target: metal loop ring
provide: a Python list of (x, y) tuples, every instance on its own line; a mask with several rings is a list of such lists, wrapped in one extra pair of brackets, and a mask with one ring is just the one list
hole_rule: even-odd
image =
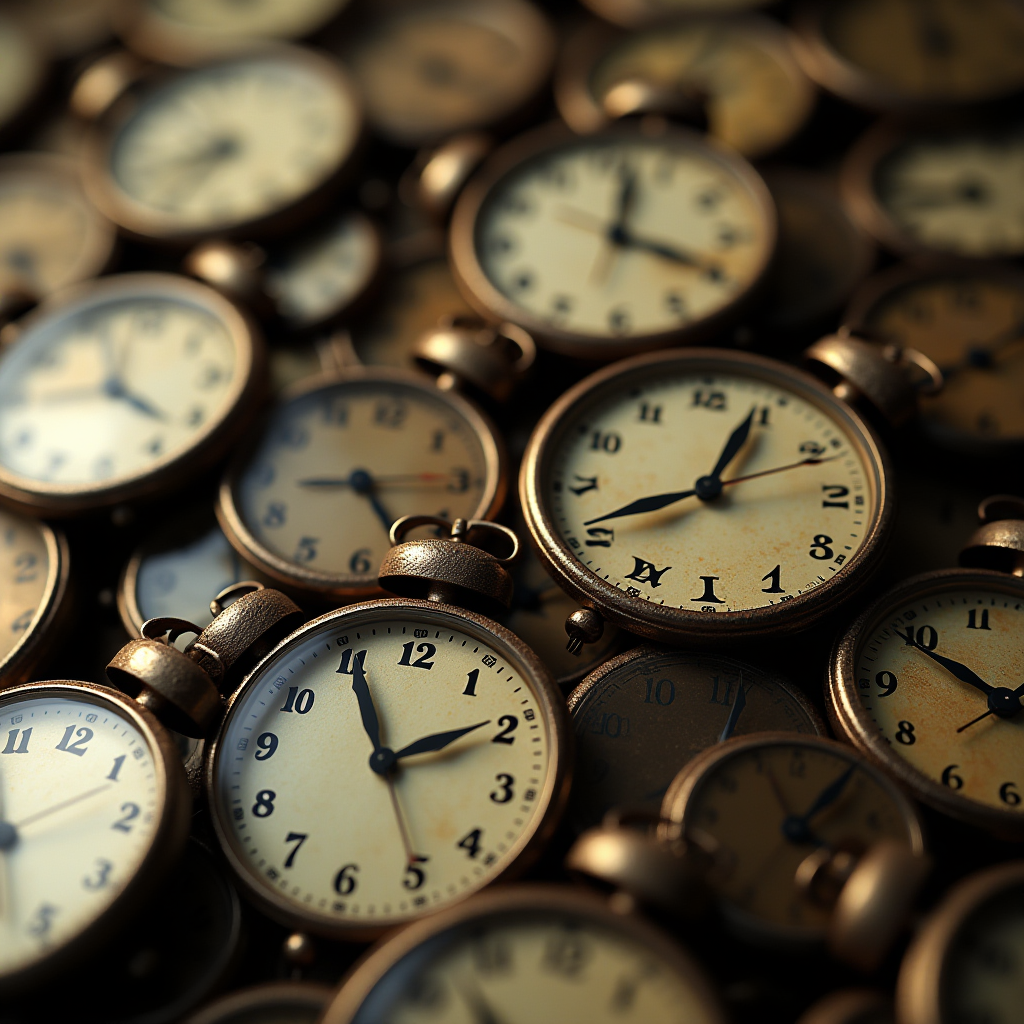
[(214, 617), (218, 616), (230, 602), (226, 599), (232, 598), (236, 600), (250, 593), (265, 589), (264, 584), (257, 581), (249, 580), (234, 583), (218, 593), (210, 603), (210, 610)]
[(213, 660), (214, 665), (210, 667), (202, 666), (212, 678), (219, 679), (224, 675), (224, 667), (222, 659), (218, 652), (196, 639), (191, 642), (187, 647), (185, 653), (190, 653), (193, 651), (197, 651), (207, 656)]
[(457, 519), (453, 522), (438, 516), (424, 515), (408, 515), (400, 518), (393, 523), (389, 533), (390, 543), (394, 546), (402, 543), (406, 535), (412, 530), (422, 526), (434, 526), (446, 531), (449, 537), (458, 540), (465, 539), (474, 529), (499, 535), (511, 543), (511, 552), (506, 555), (498, 555), (488, 551), (497, 561), (505, 563), (513, 561), (517, 557), (520, 547), (518, 537), (511, 529), (500, 524), (485, 520), (471, 520)]
[(438, 516), (424, 515), (406, 515), (396, 520), (392, 525), (389, 532), (389, 539), (392, 546), (402, 543), (406, 535), (412, 530), (421, 526), (430, 525), (438, 527), (450, 533), (453, 525), (451, 521)]
[(176, 617), (161, 616), (148, 619), (142, 625), (140, 629), (140, 635), (143, 639), (158, 640), (172, 645), (181, 635), (192, 632), (198, 636), (202, 631), (201, 627), (187, 620)]
[(928, 396), (938, 394), (944, 386), (945, 378), (942, 372), (934, 361), (921, 351), (910, 347), (899, 347), (894, 350), (896, 361), (916, 367), (924, 373), (926, 379), (913, 382), (919, 393)]
[(511, 366), (517, 375), (525, 374), (533, 364), (536, 358), (537, 350), (535, 342), (531, 335), (520, 327), (509, 322), (503, 322), (497, 329), (497, 333), (502, 337), (513, 343), (519, 350), (520, 354)]

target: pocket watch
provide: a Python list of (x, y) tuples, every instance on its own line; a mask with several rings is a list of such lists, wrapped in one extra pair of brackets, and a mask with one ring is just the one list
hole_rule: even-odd
[(437, 1020), (514, 1021), (558, 1019), (567, 1022), (655, 1021), (694, 1024), (721, 1024), (725, 1019), (719, 1000), (692, 960), (675, 942), (636, 915), (617, 913), (596, 895), (562, 886), (530, 884), (488, 893), (406, 928), (373, 949), (348, 975), (322, 1017), (323, 1024), (365, 1024), (386, 1019), (407, 1022)]
[[(337, 939), (365, 939), (464, 898), (488, 883), (520, 873), (535, 858), (555, 827), (569, 789), (571, 749), (563, 698), (537, 656), (507, 629), (469, 607), (496, 612), (507, 606), (513, 584), (501, 562), (516, 555), (515, 534), (494, 524), (414, 515), (392, 527), (393, 547), (380, 567), (380, 586), (406, 596), (353, 604), (313, 620), (286, 637), (251, 670), (229, 700), (225, 717), (207, 746), (205, 773), (211, 817), (224, 854), (247, 894), (276, 921)], [(198, 663), (221, 672), (229, 653), (243, 646), (232, 623), (245, 630), (253, 613), (238, 599), (202, 632), (196, 646)], [(451, 535), (402, 543), (406, 532), (428, 524)], [(498, 558), (474, 544), (510, 547)], [(257, 604), (275, 591), (256, 591)]]
[(564, 120), (576, 131), (589, 132), (605, 128), (620, 112), (628, 90), (639, 83), (683, 102), (688, 95), (705, 109), (710, 134), (750, 159), (760, 157), (784, 144), (798, 132), (811, 114), (816, 93), (791, 53), (787, 31), (771, 20), (754, 16), (739, 19), (708, 18), (677, 21), (638, 33), (624, 34), (594, 23), (569, 39), (555, 82), (555, 97)]
[(42, 48), (32, 34), (8, 11), (0, 14), (0, 132), (10, 131), (21, 120), (43, 88), (49, 68)]
[(300, 383), (272, 412), (262, 432), (233, 462), (219, 490), (217, 514), (226, 535), (240, 555), (270, 577), (292, 588), (335, 597), (373, 596), (378, 590), (376, 568), (388, 548), (390, 527), (402, 514), (434, 513), (448, 517), (483, 517), (500, 507), (506, 487), (504, 448), (492, 424), (474, 405), (454, 392), (441, 390), (425, 375), (382, 368), (349, 368), (342, 376)]
[(980, 0), (967, 6), (957, 3), (927, 2), (875, 3), (870, 0), (834, 0), (830, 2), (805, 3), (795, 16), (796, 52), (808, 74), (822, 86), (853, 103), (873, 109), (902, 110), (987, 102), (1018, 93), (1024, 88), (1024, 11), (1008, 0)]
[(450, 258), (457, 283), (478, 313), (497, 321), (510, 321), (531, 332), (541, 345), (565, 355), (605, 361), (647, 349), (708, 337), (737, 315), (762, 282), (775, 246), (775, 212), (767, 189), (751, 167), (733, 153), (694, 133), (646, 121), (648, 128), (624, 125), (581, 138), (558, 126), (547, 126), (520, 137), (494, 153), (463, 191), (455, 205), (450, 232)]
[(0, 497), (13, 505), (54, 515), (69, 515), (165, 492), (219, 457), (244, 425), (265, 383), (262, 343), (237, 308), (212, 290), (174, 274), (124, 274), (76, 286), (53, 297), (19, 323), (18, 339), (0, 355)]
[(347, 31), (338, 50), (362, 90), (369, 125), (388, 142), (413, 148), (436, 143), (456, 133), (487, 127), (510, 117), (537, 95), (546, 83), (555, 56), (556, 38), (547, 18), (528, 0), (418, 0), (390, 5), (355, 32)]
[(936, 252), (971, 258), (1013, 258), (1024, 254), (1024, 207), (1016, 185), (1024, 158), (1024, 133), (1018, 125), (991, 126), (975, 123), (966, 126), (916, 127), (884, 120), (868, 131), (848, 153), (842, 169), (843, 196), (854, 218), (879, 242), (899, 254)]
[(900, 968), (896, 992), (897, 1012), (901, 1024), (930, 1024), (958, 1020), (983, 1020), (997, 1024), (1009, 1024), (1019, 1016), (1021, 987), (1024, 980), (1024, 862), (1017, 860), (991, 867), (957, 883), (921, 927)]
[(923, 832), (916, 812), (894, 783), (847, 746), (821, 737), (783, 733), (757, 733), (715, 745), (693, 759), (672, 782), (662, 804), (661, 817), (685, 835), (697, 831), (713, 849), (717, 867), (708, 879), (718, 895), (723, 916), (734, 931), (751, 941), (798, 946), (821, 942), (829, 937), (836, 906), (831, 884), (840, 890), (850, 873), (849, 864), (888, 839), (921, 861), (924, 854)]
[(312, 34), (322, 28), (348, 4), (348, 0), (265, 0), (255, 4), (234, 2), (230, 0), (131, 0), (116, 9), (116, 26), (120, 36), (132, 50), (152, 60), (171, 65), (192, 65), (256, 46), (271, 40), (298, 39)]
[(896, 344), (914, 347), (929, 356), (941, 369), (945, 382), (942, 393), (921, 399), (921, 423), (931, 438), (942, 445), (976, 454), (1010, 453), (1024, 443), (1024, 276), (1016, 266), (937, 258), (924, 264), (906, 264), (890, 268), (865, 282), (855, 295), (843, 318), (851, 331)]
[(306, 981), (277, 981), (256, 985), (228, 993), (186, 1018), (183, 1024), (317, 1024), (334, 991), (328, 986)]
[(20, 291), (37, 300), (64, 286), (100, 274), (110, 261), (115, 241), (114, 229), (90, 204), (81, 189), (75, 165), (69, 159), (53, 154), (8, 154), (0, 160), (0, 292)]
[(213, 619), (209, 598), (244, 579), (252, 579), (255, 571), (244, 562), (228, 542), (210, 509), (204, 508), (178, 516), (133, 552), (121, 575), (117, 597), (118, 610), (125, 629), (132, 636), (138, 635), (143, 623), (152, 618), (181, 618), (204, 627)]
[(731, 737), (770, 730), (825, 736), (825, 725), (801, 691), (775, 674), (722, 655), (699, 654), (644, 645), (606, 661), (569, 694), (568, 705), (576, 740), (576, 776), (568, 815), (577, 830), (597, 825), (611, 809), (619, 807), (656, 814), (672, 779), (696, 754)]
[(868, 608), (835, 643), (828, 670), (828, 712), (836, 731), (907, 787), (918, 799), (954, 817), (1002, 835), (1019, 838), (1024, 832), (1024, 617), (1024, 502), (995, 496), (981, 504), (985, 523), (970, 539), (959, 560), (966, 568), (926, 573), (903, 582)]
[[(779, 233), (777, 253), (766, 284), (764, 304), (758, 309), (755, 324), (792, 343), (792, 332), (834, 325), (835, 315), (874, 266), (876, 255), (874, 243), (851, 217), (841, 202), (837, 183), (824, 175), (793, 167), (775, 167), (764, 174), (778, 211)], [(916, 346), (922, 351), (928, 352), (927, 346)]]
[(0, 508), (0, 688), (24, 681), (46, 656), (56, 630), (61, 626), (69, 609), (69, 549), (64, 535), (43, 522)]
[(281, 44), (178, 73), (147, 90), (137, 100), (127, 97), (100, 120), (86, 142), (85, 188), (100, 210), (130, 235), (149, 241), (184, 244), (215, 234), (252, 236), (284, 232), (323, 206), (353, 162), (362, 128), (355, 88), (338, 64), (312, 51)]
[(691, 643), (760, 636), (802, 628), (859, 589), (880, 558), (894, 512), (887, 458), (862, 419), (829, 389), (793, 367), (757, 356), (710, 349), (690, 349), (636, 357), (596, 372), (563, 395), (540, 420), (523, 456), (519, 491), (530, 536), (545, 565), (566, 592), (613, 623), (651, 639)]
[(768, 0), (581, 0), (584, 4), (603, 19), (625, 28), (636, 28), (667, 21), (678, 17), (714, 13), (730, 13), (765, 6)]
[(865, 989), (846, 989), (832, 993), (816, 1002), (799, 1017), (797, 1024), (895, 1024), (894, 1012), (891, 997), (877, 990)]
[(4, 908), (0, 949), (0, 988), (7, 993), (53, 977), (59, 967), (95, 948), (97, 942), (130, 916), (175, 862), (187, 836), (191, 807), (184, 772), (174, 742), (149, 711), (109, 688), (83, 682), (51, 681), (25, 684), (0, 692), (0, 732), (5, 740), (0, 752), (0, 899)]

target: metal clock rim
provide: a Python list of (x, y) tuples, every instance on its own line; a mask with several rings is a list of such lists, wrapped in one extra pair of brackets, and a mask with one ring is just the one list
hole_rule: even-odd
[[(274, 554), (259, 541), (246, 524), (238, 494), (247, 465), (261, 443), (269, 419), (265, 418), (261, 427), (233, 457), (219, 486), (215, 509), (217, 519), (229, 542), (242, 558), (285, 587), (315, 594), (346, 598), (371, 596), (383, 592), (378, 585), (376, 568), (364, 574), (333, 574), (307, 569)], [(481, 500), (470, 518), (487, 519), (502, 505), (507, 491), (507, 456), (501, 438), (489, 417), (461, 394), (437, 388), (429, 376), (409, 370), (380, 366), (352, 366), (337, 374), (313, 377), (295, 384), (282, 395), (277, 408), (322, 389), (328, 389), (339, 385), (365, 383), (393, 384), (421, 392), (442, 403), (447, 402), (469, 426), (481, 445), (485, 463), (486, 483)]]
[(193, 1010), (184, 1020), (182, 1024), (236, 1024), (251, 1011), (258, 1011), (282, 1003), (313, 1010), (320, 1010), (328, 1005), (335, 990), (328, 985), (310, 980), (274, 980), (223, 993), (197, 1010)]
[(550, 883), (529, 883), (510, 887), (500, 886), (405, 926), (373, 947), (349, 970), (321, 1019), (322, 1024), (352, 1024), (363, 1002), (391, 969), (431, 938), (481, 919), (533, 912), (546, 913), (553, 917), (577, 915), (612, 933), (624, 934), (661, 957), (672, 970), (683, 977), (699, 1000), (711, 1024), (724, 1024), (725, 1016), (717, 996), (689, 953), (666, 934), (637, 915), (615, 913), (597, 893)]
[[(827, 736), (825, 721), (796, 683), (774, 670), (764, 669), (735, 657), (731, 654), (645, 643), (606, 660), (580, 681), (566, 698), (571, 723), (576, 709), (584, 705), (595, 689), (599, 686), (613, 673), (635, 661), (650, 657), (669, 655), (691, 658), (714, 659), (719, 662), (754, 671), (774, 684), (781, 684), (787, 693), (792, 697), (814, 727), (814, 735)], [(809, 735), (797, 733), (793, 735)]]
[(919, 928), (900, 968), (896, 986), (896, 1002), (899, 1019), (907, 1024), (938, 1024), (946, 1019), (942, 1009), (942, 983), (947, 966), (951, 943), (957, 932), (982, 905), (1005, 889), (1024, 887), (1024, 861), (1017, 860), (991, 866), (958, 882)]
[(1005, 89), (966, 98), (944, 95), (916, 95), (895, 85), (885, 83), (843, 55), (829, 42), (825, 28), (825, 17), (828, 10), (840, 5), (836, 2), (809, 2), (805, 0), (796, 11), (793, 19), (794, 53), (807, 75), (822, 88), (856, 105), (873, 111), (911, 113), (953, 108), (964, 108), (1012, 96), (1024, 89), (1024, 75), (1016, 88)]
[[(181, 248), (212, 236), (232, 238), (274, 237), (317, 212), (342, 185), (362, 148), (365, 123), (358, 91), (348, 72), (322, 52), (293, 44), (272, 42), (253, 46), (211, 62), (162, 74), (141, 97), (120, 100), (94, 125), (84, 141), (82, 156), (83, 163), (82, 180), (87, 195), (101, 212), (130, 237), (152, 244)], [(195, 226), (182, 226), (173, 215), (163, 216), (153, 212), (150, 207), (130, 197), (117, 183), (109, 169), (111, 152), (120, 133), (148, 101), (170, 87), (183, 76), (201, 74), (210, 68), (257, 62), (263, 60), (285, 62), (311, 71), (341, 95), (353, 116), (351, 137), (334, 166), (303, 194), (270, 211), (242, 221), (232, 220)]]
[[(581, 0), (584, 6), (597, 16), (618, 27), (628, 29), (642, 29), (663, 24), (668, 21), (681, 16), (677, 13), (657, 11), (657, 3), (652, 3), (648, 0)], [(691, 1), (683, 5), (682, 17), (696, 16), (717, 10), (719, 5), (713, 0), (695, 3)], [(734, 6), (737, 11), (744, 12), (765, 6), (772, 0), (743, 0)]]
[[(556, 69), (553, 87), (555, 103), (565, 122), (579, 135), (599, 131), (614, 123), (603, 111), (590, 89), (590, 79), (596, 67), (620, 41), (631, 39), (631, 34), (601, 22), (589, 22), (568, 37)], [(814, 86), (795, 56), (792, 33), (786, 26), (747, 9), (717, 14), (710, 8), (683, 18), (678, 16), (657, 26), (639, 32), (652, 35), (665, 31), (708, 26), (735, 30), (745, 38), (754, 38), (761, 44), (788, 59), (796, 76), (789, 74), (790, 81), (799, 82), (803, 112), (793, 132), (772, 145), (747, 153), (737, 150), (747, 160), (762, 159), (783, 146), (803, 128), (813, 111), (816, 98)]]
[(912, 598), (919, 598), (942, 590), (973, 586), (1003, 590), (1014, 594), (1024, 604), (1024, 582), (1009, 575), (989, 570), (952, 568), (915, 575), (890, 589), (872, 604), (836, 639), (829, 658), (826, 676), (826, 709), (831, 724), (843, 740), (893, 778), (901, 786), (922, 802), (949, 816), (1006, 838), (1017, 839), (1024, 837), (1024, 813), (999, 810), (964, 796), (937, 782), (893, 753), (890, 744), (883, 740), (874, 724), (861, 708), (857, 695), (854, 663), (860, 637), (873, 622)]
[[(670, 783), (662, 802), (660, 834), (667, 837), (688, 826), (687, 816), (693, 799), (719, 764), (749, 749), (761, 746), (809, 746), (854, 763), (885, 792), (897, 808), (908, 833), (911, 848), (916, 855), (925, 854), (925, 836), (923, 824), (911, 801), (899, 786), (874, 764), (849, 745), (827, 737), (805, 734), (767, 731), (732, 738), (708, 748), (685, 765)], [(742, 912), (723, 899), (722, 914), (736, 931), (755, 942), (785, 943), (788, 947), (820, 943), (825, 938), (826, 928), (819, 928), (768, 924), (760, 919)]]
[[(693, 342), (709, 337), (735, 319), (757, 296), (767, 279), (777, 245), (777, 216), (773, 200), (763, 180), (746, 160), (716, 140), (667, 123), (659, 135), (647, 134), (637, 126), (621, 123), (586, 136), (577, 135), (561, 122), (552, 122), (524, 133), (497, 149), (465, 186), (454, 207), (447, 241), (453, 279), (469, 304), (489, 322), (511, 322), (527, 330), (543, 347), (561, 355), (605, 362), (635, 353), (641, 346), (646, 350)], [(543, 318), (526, 312), (496, 288), (479, 261), (475, 241), (477, 220), (492, 192), (514, 171), (544, 153), (588, 146), (616, 139), (667, 143), (681, 150), (699, 151), (722, 168), (742, 187), (755, 206), (765, 231), (764, 257), (745, 290), (707, 316), (680, 329), (615, 337), (603, 337), (555, 328)]]
[[(583, 606), (595, 608), (608, 620), (646, 638), (665, 642), (712, 643), (738, 638), (751, 639), (775, 633), (797, 631), (851, 598), (867, 583), (888, 542), (896, 503), (889, 481), (892, 475), (888, 456), (869, 427), (853, 409), (836, 399), (827, 387), (799, 369), (760, 356), (715, 349), (693, 348), (643, 354), (600, 369), (569, 389), (544, 414), (532, 433), (522, 459), (519, 483), (520, 498), (531, 544), (560, 586)], [(675, 364), (696, 370), (715, 363), (717, 372), (748, 373), (795, 391), (838, 422), (861, 457), (876, 500), (876, 514), (859, 550), (832, 578), (785, 603), (711, 615), (628, 597), (625, 593), (583, 567), (553, 526), (544, 491), (546, 473), (567, 419), (575, 409), (615, 382), (621, 389), (631, 377), (649, 377), (657, 367)]]
[(262, 389), (265, 358), (262, 337), (248, 315), (209, 286), (179, 275), (156, 272), (132, 272), (81, 282), (60, 289), (17, 323), (20, 329), (15, 347), (23, 342), (28, 331), (52, 317), (65, 317), (76, 310), (135, 296), (186, 300), (217, 320), (230, 336), (235, 361), (233, 388), (221, 405), (220, 415), (187, 446), (153, 462), (147, 469), (102, 486), (79, 484), (47, 486), (44, 482), (16, 474), (0, 464), (0, 498), (13, 507), (34, 515), (68, 516), (162, 493), (184, 476), (188, 476), (217, 459), (232, 442)]
[(47, 580), (45, 586), (45, 597), (22, 637), (6, 656), (0, 659), (0, 699), (9, 687), (27, 681), (37, 665), (47, 653), (42, 648), (42, 644), (50, 630), (61, 623), (70, 610), (70, 547), (63, 532), (40, 520), (34, 520), (33, 524), (43, 536), (48, 558)]
[(54, 697), (114, 707), (117, 717), (126, 718), (144, 736), (150, 749), (161, 807), (160, 816), (147, 851), (134, 874), (114, 900), (91, 923), (43, 960), (0, 978), (0, 992), (13, 993), (35, 984), (86, 955), (118, 927), (126, 922), (177, 861), (188, 839), (192, 809), (191, 797), (178, 750), (167, 731), (149, 710), (113, 688), (78, 680), (49, 680), (22, 684), (0, 691), (0, 714), (11, 702), (39, 697)]
[(204, 788), (218, 844), (235, 877), (249, 899), (273, 920), (336, 940), (371, 941), (405, 923), (418, 920), (422, 915), (395, 917), (379, 925), (362, 922), (333, 922), (328, 915), (305, 918), (290, 901), (279, 897), (272, 887), (263, 885), (233, 849), (230, 831), (221, 820), (217, 794), (217, 772), (222, 742), (236, 707), (268, 664), (315, 631), (338, 621), (340, 629), (348, 619), (378, 614), (434, 617), (449, 624), (453, 618), (464, 631), (475, 632), (493, 646), (495, 640), (512, 651), (518, 662), (517, 668), (530, 680), (549, 731), (549, 769), (536, 805), (545, 807), (532, 826), (520, 835), (508, 856), (508, 865), (499, 873), (454, 901), (456, 905), (500, 881), (515, 879), (536, 860), (553, 835), (567, 803), (573, 772), (572, 759), (573, 739), (564, 710), (564, 699), (549, 671), (530, 648), (506, 628), (488, 617), (456, 606), (410, 598), (385, 598), (354, 603), (321, 615), (289, 634), (259, 661), (227, 699), (224, 714), (215, 736), (206, 742), (203, 769)]

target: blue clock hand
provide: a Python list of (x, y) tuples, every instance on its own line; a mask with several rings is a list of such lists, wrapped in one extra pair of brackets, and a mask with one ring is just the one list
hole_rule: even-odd
[(856, 769), (856, 764), (851, 764), (847, 770), (822, 790), (807, 812), (803, 815), (789, 814), (782, 823), (782, 834), (790, 843), (810, 843), (823, 846), (822, 841), (812, 831), (809, 824), (812, 818), (832, 804), (839, 798)]
[(719, 742), (723, 742), (731, 737), (734, 731), (737, 723), (746, 703), (746, 697), (741, 677), (739, 683), (737, 694), (728, 718), (726, 723), (719, 738)]

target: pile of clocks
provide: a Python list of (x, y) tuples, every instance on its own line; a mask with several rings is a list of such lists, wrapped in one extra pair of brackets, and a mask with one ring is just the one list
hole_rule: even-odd
[(0, 1024), (62, 1019), (139, 1024), (601, 1021), (1006, 1024), (1024, 1019), (1024, 97), (1024, 10), (1016, 0), (291, 0), (10, 0), (0, 17)]

